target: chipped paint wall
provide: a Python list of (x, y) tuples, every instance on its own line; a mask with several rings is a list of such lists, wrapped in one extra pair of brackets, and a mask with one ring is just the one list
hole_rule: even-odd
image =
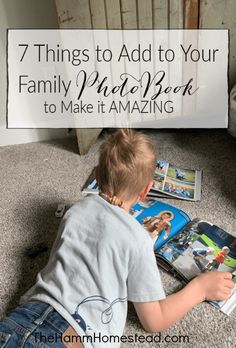
[(57, 7), (60, 27), (65, 28), (82, 27), (91, 28), (125, 28), (129, 29), (142, 28), (195, 28), (230, 29), (229, 79), (231, 88), (236, 82), (236, 21), (235, 17), (236, 9), (236, 0), (136, 0), (89, 0), (55, 0)]
[(199, 26), (200, 28), (221, 29), (229, 29), (230, 33), (230, 43), (229, 66), (229, 87), (232, 88), (232, 86), (236, 84), (236, 15), (236, 0), (200, 0), (200, 11)]

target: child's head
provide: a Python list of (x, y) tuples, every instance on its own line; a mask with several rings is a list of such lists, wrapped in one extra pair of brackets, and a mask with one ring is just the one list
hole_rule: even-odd
[(155, 162), (156, 156), (154, 147), (148, 137), (142, 133), (128, 129), (121, 129), (109, 136), (107, 138), (100, 147), (99, 163), (96, 169), (96, 178), (101, 192), (129, 201), (137, 199), (140, 194), (149, 186), (151, 186), (155, 168)]
[(225, 245), (222, 249), (222, 250), (226, 256), (229, 252), (231, 250), (226, 246)]

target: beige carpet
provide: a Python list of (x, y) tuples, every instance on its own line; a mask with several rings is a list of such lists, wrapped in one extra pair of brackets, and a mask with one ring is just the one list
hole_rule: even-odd
[[(33, 284), (37, 272), (46, 264), (49, 251), (32, 260), (24, 254), (27, 248), (35, 245), (39, 242), (45, 242), (51, 247), (57, 231), (59, 220), (55, 218), (54, 213), (58, 203), (64, 202), (69, 205), (77, 200), (82, 196), (80, 191), (81, 187), (97, 160), (98, 154), (98, 147), (101, 139), (94, 145), (88, 155), (82, 157), (77, 154), (77, 148), (76, 139), (71, 139), (6, 147), (0, 148), (0, 271), (0, 317), (17, 305), (20, 296)], [(201, 202), (193, 203), (177, 200), (166, 200), (170, 203), (184, 210), (192, 217), (198, 216), (211, 221), (236, 235), (236, 140), (223, 131), (153, 131), (149, 133), (158, 147), (159, 156), (180, 166), (194, 168), (202, 168), (204, 172), (203, 179), (203, 189)], [(183, 319), (164, 333), (162, 339), (172, 340), (168, 335), (172, 336), (174, 341), (179, 340), (175, 336), (186, 335), (189, 342), (173, 343), (126, 343), (121, 347), (196, 347), (200, 348), (211, 347), (227, 348), (236, 346), (236, 309), (229, 318), (222, 314), (205, 302), (194, 309)], [(129, 313), (126, 331), (126, 335), (144, 334), (131, 307)], [(171, 277), (162, 273), (163, 282), (167, 293), (171, 293), (179, 287), (179, 283)]]

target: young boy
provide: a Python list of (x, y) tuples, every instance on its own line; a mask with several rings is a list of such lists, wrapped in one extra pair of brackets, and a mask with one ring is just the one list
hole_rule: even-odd
[(154, 149), (149, 139), (141, 133), (128, 130), (119, 130), (102, 144), (96, 173), (101, 195), (89, 195), (69, 209), (63, 219), (47, 265), (38, 275), (36, 283), (21, 299), (21, 304), (0, 325), (0, 347), (12, 347), (116, 347), (120, 345), (127, 314), (127, 301), (132, 301), (143, 327), (151, 333), (164, 330), (181, 318), (195, 305), (205, 300), (223, 300), (228, 297), (233, 286), (230, 273), (214, 272), (204, 274), (193, 280), (183, 289), (177, 293), (165, 297), (159, 273), (154, 256), (152, 239), (142, 226), (129, 214), (129, 210), (134, 203), (145, 198), (152, 185), (156, 157)]

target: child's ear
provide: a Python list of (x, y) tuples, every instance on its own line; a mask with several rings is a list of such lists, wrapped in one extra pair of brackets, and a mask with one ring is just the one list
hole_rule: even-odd
[(146, 197), (148, 193), (153, 185), (153, 181), (150, 181), (144, 188), (140, 193), (139, 196), (141, 200), (144, 200)]

